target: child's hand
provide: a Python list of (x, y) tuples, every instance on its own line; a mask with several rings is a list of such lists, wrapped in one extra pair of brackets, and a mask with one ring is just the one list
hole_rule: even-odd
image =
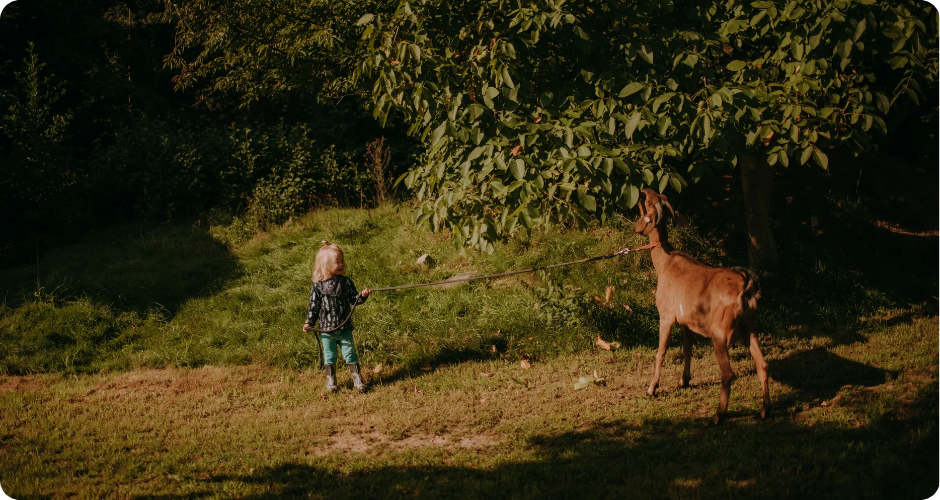
[(314, 330), (314, 326), (308, 323), (305, 323), (303, 326), (303, 331), (306, 332), (310, 332)]
[(362, 290), (361, 295), (363, 298), (367, 297), (371, 294), (371, 290), (368, 288), (366, 288)]

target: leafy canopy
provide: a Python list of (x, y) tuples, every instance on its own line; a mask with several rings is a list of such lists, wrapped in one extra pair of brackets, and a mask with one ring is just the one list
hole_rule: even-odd
[(886, 132), (885, 116), (901, 96), (918, 102), (924, 84), (937, 80), (937, 13), (926, 3), (853, 0), (776, 2), (690, 1), (607, 2), (600, 0), (492, 0), (480, 2), (402, 1), (394, 14), (366, 14), (360, 18), (366, 55), (358, 66), (358, 75), (371, 89), (375, 116), (384, 121), (393, 110), (402, 113), (429, 148), (424, 162), (401, 178), (415, 192), (420, 203), (414, 215), (416, 222), (451, 230), (460, 242), (491, 252), (493, 242), (523, 227), (607, 217), (636, 204), (641, 186), (680, 191), (705, 175), (735, 166), (740, 155), (761, 155), (770, 165), (812, 161), (826, 169), (828, 149), (844, 144), (860, 152), (870, 147), (874, 131)]

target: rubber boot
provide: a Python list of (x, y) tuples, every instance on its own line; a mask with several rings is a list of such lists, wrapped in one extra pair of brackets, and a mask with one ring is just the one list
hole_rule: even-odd
[(365, 386), (362, 379), (359, 369), (358, 363), (355, 363), (347, 365), (349, 366), (351, 378), (355, 389), (361, 391), (365, 391)]
[(336, 373), (336, 369), (335, 364), (324, 364), (327, 380), (327, 390), (332, 393), (337, 391)]

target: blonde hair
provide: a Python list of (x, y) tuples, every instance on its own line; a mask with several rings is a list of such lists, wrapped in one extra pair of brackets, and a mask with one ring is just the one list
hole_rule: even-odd
[(322, 246), (315, 257), (315, 264), (313, 272), (313, 282), (324, 281), (330, 279), (337, 268), (337, 257), (345, 255), (337, 244), (332, 244), (326, 240), (322, 240)]

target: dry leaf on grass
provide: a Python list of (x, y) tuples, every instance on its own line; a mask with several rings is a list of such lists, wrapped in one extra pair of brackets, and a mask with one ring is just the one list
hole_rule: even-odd
[(624, 310), (625, 308), (628, 312), (633, 313), (633, 312), (632, 308), (628, 305), (627, 304), (623, 304)]
[(605, 350), (611, 351), (611, 344), (601, 339), (602, 338), (598, 335), (595, 340), (596, 345)]
[(431, 363), (430, 360), (426, 360), (424, 366), (421, 367), (421, 370), (426, 371), (432, 371), (433, 369), (430, 364)]
[(614, 285), (608, 285), (605, 291), (605, 304), (609, 303), (612, 297), (612, 294), (615, 289)]
[(494, 345), (492, 345), (490, 351), (495, 354), (498, 352), (496, 346)]
[(523, 359), (522, 361), (521, 359), (520, 365), (522, 369), (528, 369), (532, 366), (531, 365), (528, 360)]
[(493, 377), (494, 373), (482, 372), (481, 371), (480, 376), (484, 378), (489, 378)]
[(383, 365), (380, 363), (379, 363), (372, 369), (372, 373), (377, 374), (378, 374), (382, 371)]

